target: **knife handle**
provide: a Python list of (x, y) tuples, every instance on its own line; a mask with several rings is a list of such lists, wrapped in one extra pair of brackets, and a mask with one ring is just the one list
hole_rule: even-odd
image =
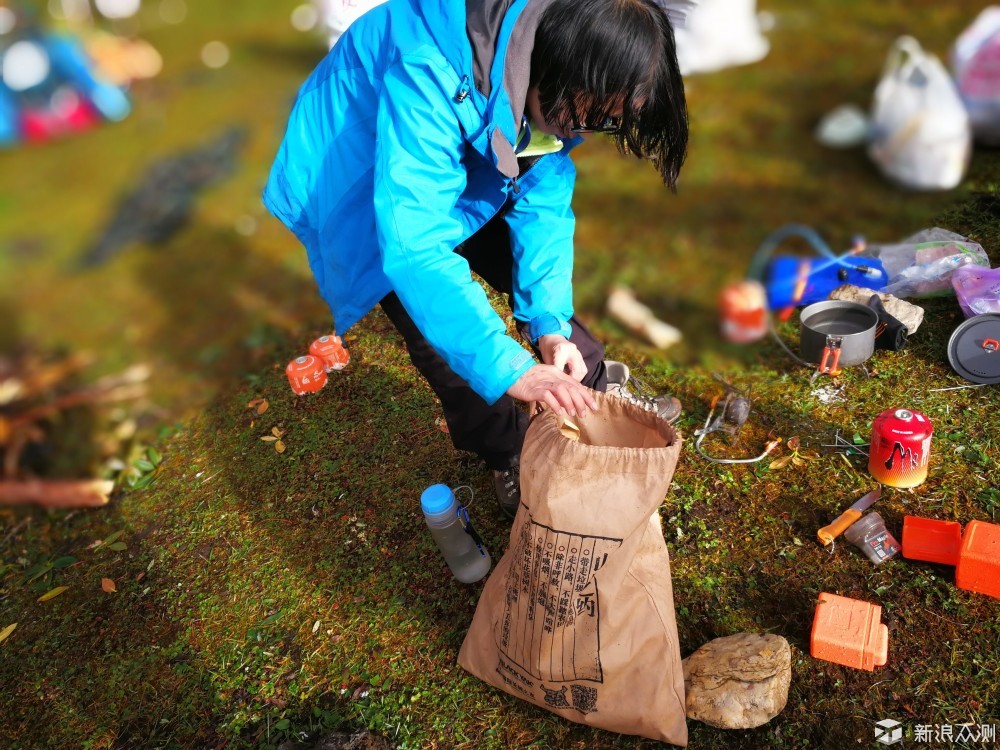
[(854, 509), (848, 509), (841, 514), (834, 522), (818, 530), (817, 535), (820, 542), (823, 546), (827, 546), (833, 543), (834, 539), (842, 533), (862, 516), (862, 512)]

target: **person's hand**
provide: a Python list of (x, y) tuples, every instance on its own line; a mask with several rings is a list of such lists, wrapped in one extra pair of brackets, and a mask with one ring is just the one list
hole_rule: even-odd
[(593, 396), (592, 391), (558, 368), (548, 364), (536, 364), (526, 372), (507, 390), (507, 394), (513, 398), (526, 402), (535, 401), (543, 402), (560, 415), (579, 416), (586, 416), (589, 410), (597, 410), (597, 403)]
[(554, 366), (561, 372), (565, 372), (579, 382), (585, 377), (587, 370), (582, 355), (576, 345), (560, 334), (547, 334), (538, 338), (538, 347), (544, 363)]

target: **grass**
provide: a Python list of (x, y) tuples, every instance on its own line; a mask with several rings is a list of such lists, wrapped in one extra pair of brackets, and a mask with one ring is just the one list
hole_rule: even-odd
[[(506, 546), (508, 528), (492, 504), (488, 477), (477, 462), (455, 451), (434, 422), (440, 407), (412, 369), (390, 322), (375, 312), (351, 333), (352, 364), (315, 397), (295, 398), (284, 381), (283, 364), (330, 326), (298, 246), (260, 207), (257, 198), (296, 87), (322, 52), (315, 40), (291, 32), (286, 20), (294, 4), (198, 3), (181, 27), (149, 23), (144, 34), (166, 57), (162, 76), (133, 90), (137, 110), (127, 121), (53, 144), (0, 154), (0, 274), (19, 282), (2, 290), (5, 347), (26, 338), (44, 351), (65, 347), (99, 352), (98, 372), (142, 361), (154, 364), (153, 401), (138, 410), (139, 436), (130, 455), (138, 486), (123, 485), (109, 508), (86, 512), (0, 511), (0, 628), (18, 626), (0, 645), (0, 745), (13, 748), (264, 748), (341, 729), (368, 727), (400, 747), (638, 748), (657, 743), (574, 725), (476, 682), (454, 663), (480, 591), (450, 580), (416, 509), (419, 492), (434, 481), (474, 488), (473, 516), (496, 558)], [(793, 676), (788, 705), (779, 717), (754, 731), (726, 732), (690, 721), (691, 748), (840, 748), (871, 742), (874, 721), (895, 717), (913, 735), (918, 724), (1000, 724), (998, 603), (955, 587), (952, 569), (897, 559), (877, 568), (844, 544), (831, 556), (814, 543), (815, 531), (874, 484), (861, 460), (818, 447), (839, 434), (869, 436), (872, 418), (885, 408), (906, 405), (928, 414), (935, 428), (930, 477), (918, 489), (886, 491), (877, 508), (898, 536), (903, 515), (1000, 522), (996, 388), (931, 392), (963, 383), (946, 362), (946, 341), (962, 317), (953, 299), (926, 301), (926, 321), (905, 352), (875, 354), (873, 379), (849, 369), (841, 379), (845, 401), (821, 403), (807, 374), (768, 340), (743, 349), (718, 342), (714, 298), (721, 283), (742, 276), (754, 249), (770, 231), (790, 221), (812, 224), (834, 247), (847, 247), (854, 233), (884, 243), (936, 224), (975, 238), (1000, 264), (999, 152), (977, 148), (964, 186), (948, 193), (907, 193), (883, 181), (861, 151), (829, 152), (812, 141), (811, 130), (822, 113), (847, 100), (866, 106), (888, 45), (898, 33), (911, 32), (940, 55), (984, 3), (878, 4), (762, 2), (776, 16), (771, 55), (757, 65), (690, 79), (693, 142), (678, 196), (663, 191), (652, 171), (617, 157), (599, 138), (578, 153), (576, 307), (615, 357), (636, 366), (644, 379), (681, 397), (688, 444), (661, 510), (669, 549), (683, 655), (712, 638), (745, 631), (778, 633), (792, 644)], [(69, 271), (86, 238), (99, 230), (115, 198), (155, 159), (201, 143), (235, 122), (247, 125), (251, 136), (236, 176), (203, 194), (191, 224), (160, 248), (130, 247), (102, 268)], [(718, 389), (713, 370), (742, 387), (753, 385), (755, 410), (734, 453), (757, 453), (769, 434), (798, 438), (822, 459), (788, 468), (708, 465), (690, 445)], [(821, 590), (881, 603), (890, 634), (889, 664), (870, 674), (811, 659), (808, 644), (814, 601)], [(665, 353), (644, 347), (603, 314), (604, 295), (613, 280), (629, 284), (658, 314), (684, 329), (685, 343)], [(59, 428), (67, 455), (121, 415), (70, 414)], [(197, 59), (202, 43), (223, 38), (234, 53), (228, 67), (208, 72)], [(283, 429), (284, 454), (259, 438)], [(260, 397), (270, 404), (262, 415), (246, 405)], [(48, 602), (36, 599), (61, 585), (69, 588)], [(794, 326), (779, 331), (794, 346)]]

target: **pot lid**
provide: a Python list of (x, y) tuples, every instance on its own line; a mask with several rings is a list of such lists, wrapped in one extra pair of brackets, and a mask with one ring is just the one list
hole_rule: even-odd
[(991, 384), (1000, 383), (1000, 314), (992, 313), (975, 316), (965, 321), (952, 333), (948, 345), (948, 355), (949, 361), (955, 371), (969, 381), (981, 384)]

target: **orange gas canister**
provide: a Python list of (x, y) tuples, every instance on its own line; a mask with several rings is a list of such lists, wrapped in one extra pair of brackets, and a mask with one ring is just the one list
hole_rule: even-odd
[(888, 653), (888, 628), (880, 622), (881, 606), (823, 592), (819, 594), (811, 635), (810, 649), (812, 657), (854, 668), (873, 671), (875, 666), (885, 666)]
[(971, 521), (966, 527), (963, 537), (956, 574), (956, 583), (958, 587), (995, 597), (1000, 598), (1000, 525), (979, 521)]
[(900, 488), (914, 487), (922, 483), (927, 477), (931, 443), (932, 427), (930, 420), (920, 412), (901, 408), (885, 410), (874, 419), (869, 456), (869, 471), (876, 480), (885, 485)]
[(298, 357), (287, 365), (286, 372), (290, 386), (295, 394), (302, 395), (317, 392), (326, 384), (328, 377), (320, 359), (310, 355)]
[(319, 337), (309, 346), (309, 353), (322, 361), (326, 372), (344, 369), (350, 361), (350, 357), (339, 336), (333, 335)]
[(748, 279), (727, 286), (720, 292), (719, 305), (721, 321), (721, 332), (724, 339), (732, 343), (751, 343), (764, 337), (768, 330), (767, 305), (767, 296), (764, 286), (759, 282)]

